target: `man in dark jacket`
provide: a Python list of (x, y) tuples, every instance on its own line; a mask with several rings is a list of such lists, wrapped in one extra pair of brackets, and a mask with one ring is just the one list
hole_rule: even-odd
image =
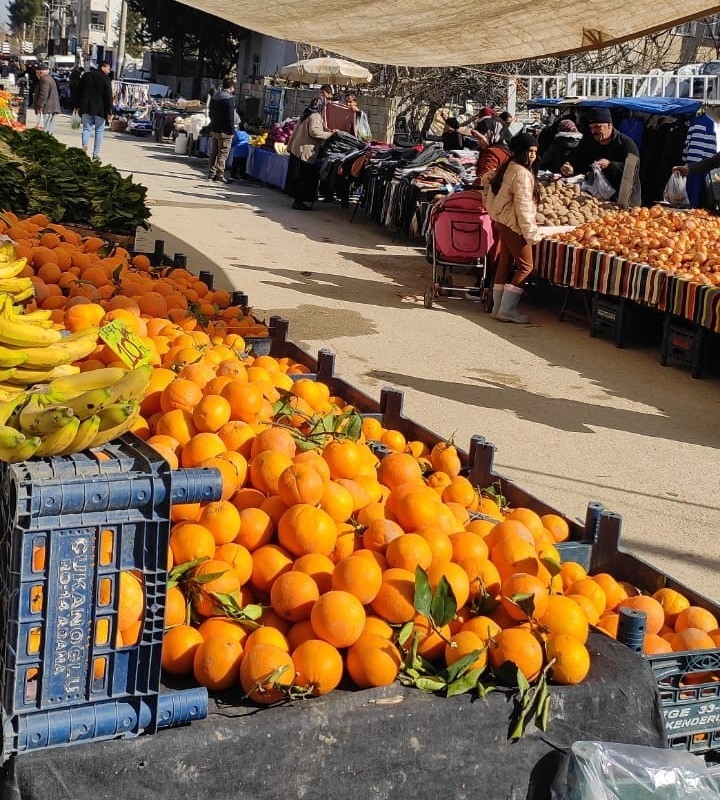
[(36, 73), (38, 79), (36, 83), (33, 99), (33, 107), (38, 119), (36, 127), (42, 127), (46, 133), (53, 134), (55, 118), (61, 111), (59, 96), (56, 82), (50, 75), (48, 66), (43, 64), (38, 66)]
[[(593, 108), (588, 115), (589, 133), (584, 134), (578, 146), (571, 152), (567, 162), (563, 164), (560, 171), (562, 175), (567, 177), (577, 173), (591, 174), (594, 163), (601, 169), (604, 176), (614, 188), (617, 195), (622, 179), (626, 159), (629, 154), (639, 155), (638, 148), (632, 139), (614, 128), (610, 111), (606, 108)], [(636, 183), (630, 205), (640, 205), (639, 179)]]
[(92, 129), (94, 128), (94, 136), (92, 157), (94, 161), (99, 161), (105, 126), (110, 121), (113, 107), (112, 86), (109, 74), (112, 66), (103, 60), (98, 69), (84, 73), (80, 81), (79, 106), (79, 112), (82, 118), (82, 150), (87, 152)]
[(225, 177), (225, 168), (235, 130), (235, 80), (226, 77), (222, 84), (222, 89), (213, 95), (209, 105), (209, 111), (211, 138), (208, 179), (225, 183), (232, 182)]

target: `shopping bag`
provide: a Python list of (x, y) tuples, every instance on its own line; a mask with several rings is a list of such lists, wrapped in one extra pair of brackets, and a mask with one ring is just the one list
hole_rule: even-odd
[(604, 175), (602, 170), (595, 162), (592, 166), (592, 180), (582, 185), (582, 190), (587, 192), (600, 200), (608, 200), (612, 198), (616, 192), (615, 188), (611, 185)]
[(672, 172), (665, 186), (663, 194), (663, 200), (672, 206), (689, 206), (689, 201), (686, 189), (686, 177), (677, 172)]
[(81, 126), (82, 122), (80, 114), (75, 110), (74, 110), (71, 116), (71, 128), (74, 130), (78, 130)]

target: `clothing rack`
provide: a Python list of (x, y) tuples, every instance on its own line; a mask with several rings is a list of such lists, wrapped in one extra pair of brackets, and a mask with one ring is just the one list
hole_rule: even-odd
[(150, 88), (149, 84), (139, 83), (122, 80), (113, 80), (112, 85), (113, 105), (117, 111), (132, 112), (147, 107), (150, 103)]

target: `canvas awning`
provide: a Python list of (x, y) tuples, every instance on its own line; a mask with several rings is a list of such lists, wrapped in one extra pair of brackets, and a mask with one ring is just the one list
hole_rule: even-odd
[(261, 4), (251, 0), (181, 0), (187, 4), (252, 30), (286, 40), (306, 43), (359, 61), (410, 66), (449, 66), (500, 62), (571, 53), (598, 48), (720, 12), (720, 6), (709, 5), (705, 0), (670, 0), (661, 4), (655, 0), (636, 0), (631, 4), (618, 0), (508, 0), (493, 4), (472, 0), (455, 0), (451, 3), (438, 4), (436, 0), (367, 0), (351, 5), (344, 0), (277, 0)]

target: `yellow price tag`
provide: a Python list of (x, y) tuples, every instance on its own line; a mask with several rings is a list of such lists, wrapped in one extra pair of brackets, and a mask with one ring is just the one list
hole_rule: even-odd
[(152, 363), (153, 355), (151, 351), (129, 327), (117, 318), (99, 329), (99, 336), (118, 356), (128, 367), (133, 368)]

